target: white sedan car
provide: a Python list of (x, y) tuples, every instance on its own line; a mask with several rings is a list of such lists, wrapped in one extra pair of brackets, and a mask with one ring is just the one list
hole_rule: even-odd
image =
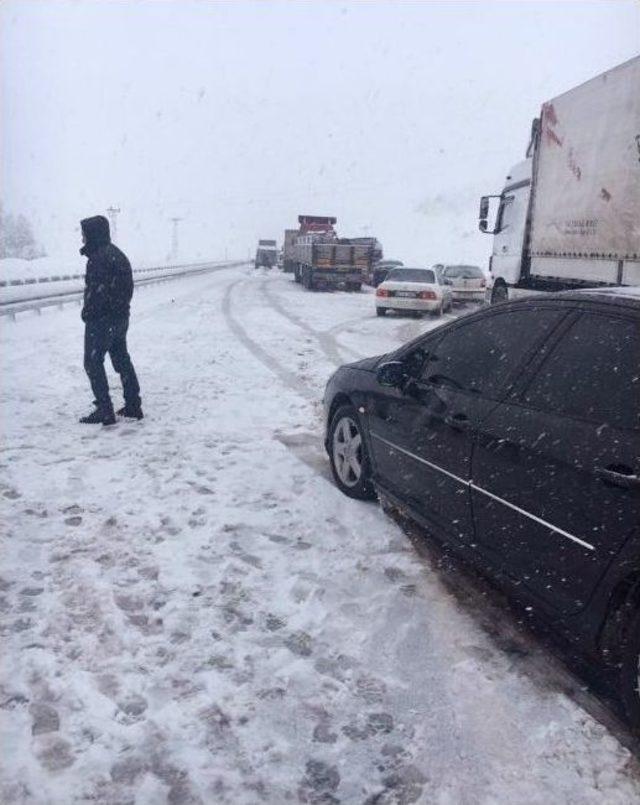
[(484, 302), (486, 286), (486, 278), (484, 273), (478, 266), (468, 265), (446, 265), (441, 272), (441, 281), (450, 286), (452, 290), (454, 301), (467, 302), (467, 301)]
[(378, 316), (384, 316), (388, 310), (410, 311), (418, 313), (429, 312), (438, 315), (451, 308), (453, 299), (451, 288), (439, 282), (433, 269), (401, 267), (392, 270), (376, 290), (376, 311)]

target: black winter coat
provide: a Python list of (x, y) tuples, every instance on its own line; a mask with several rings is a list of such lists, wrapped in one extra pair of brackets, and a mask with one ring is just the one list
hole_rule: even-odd
[(133, 280), (131, 266), (126, 255), (110, 241), (109, 221), (101, 215), (92, 218), (84, 219), (81, 224), (86, 243), (79, 252), (88, 257), (85, 278), (84, 304), (81, 315), (84, 322), (88, 322), (102, 317), (119, 318), (129, 317), (131, 299), (133, 294)]

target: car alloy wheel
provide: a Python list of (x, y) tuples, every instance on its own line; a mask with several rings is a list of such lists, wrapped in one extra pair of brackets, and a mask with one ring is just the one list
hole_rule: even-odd
[(337, 485), (346, 495), (359, 499), (372, 499), (375, 495), (370, 479), (369, 463), (360, 423), (355, 409), (349, 405), (339, 408), (331, 421), (329, 447), (332, 471)]
[(342, 483), (349, 487), (353, 487), (357, 485), (362, 475), (362, 438), (356, 423), (349, 417), (342, 417), (333, 433), (333, 455), (336, 471)]

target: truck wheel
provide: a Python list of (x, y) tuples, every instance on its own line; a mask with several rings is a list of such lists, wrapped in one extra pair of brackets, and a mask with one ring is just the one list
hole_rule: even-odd
[(332, 419), (329, 430), (329, 455), (332, 472), (336, 485), (347, 496), (361, 500), (370, 500), (375, 498), (376, 494), (371, 481), (371, 468), (362, 429), (358, 415), (354, 407), (350, 405), (343, 405), (337, 410)]
[(296, 283), (300, 283), (301, 279), (300, 277), (300, 273), (298, 265), (297, 264), (294, 268), (294, 280)]
[(361, 290), (361, 284), (356, 282), (349, 282), (351, 283), (347, 283), (346, 289), (349, 291), (356, 292), (360, 292)]
[(492, 292), (491, 299), (491, 304), (497, 304), (508, 301), (508, 288), (506, 284), (502, 281), (497, 281), (494, 285)]
[(378, 307), (377, 306), (376, 311), (377, 316), (385, 316), (387, 311), (387, 309), (382, 307)]

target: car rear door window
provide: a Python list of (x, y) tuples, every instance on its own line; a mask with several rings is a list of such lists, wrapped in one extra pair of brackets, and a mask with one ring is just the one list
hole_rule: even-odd
[(525, 403), (534, 408), (571, 416), (619, 428), (638, 428), (640, 421), (640, 322), (601, 314), (583, 314), (571, 327), (543, 365), (524, 394)]
[(543, 341), (564, 314), (562, 310), (539, 307), (528, 307), (496, 313), (492, 313), (455, 328), (445, 335), (431, 352), (422, 373), (422, 381), (439, 385), (449, 385), (457, 389), (495, 399), (504, 388), (506, 382), (534, 348)]

